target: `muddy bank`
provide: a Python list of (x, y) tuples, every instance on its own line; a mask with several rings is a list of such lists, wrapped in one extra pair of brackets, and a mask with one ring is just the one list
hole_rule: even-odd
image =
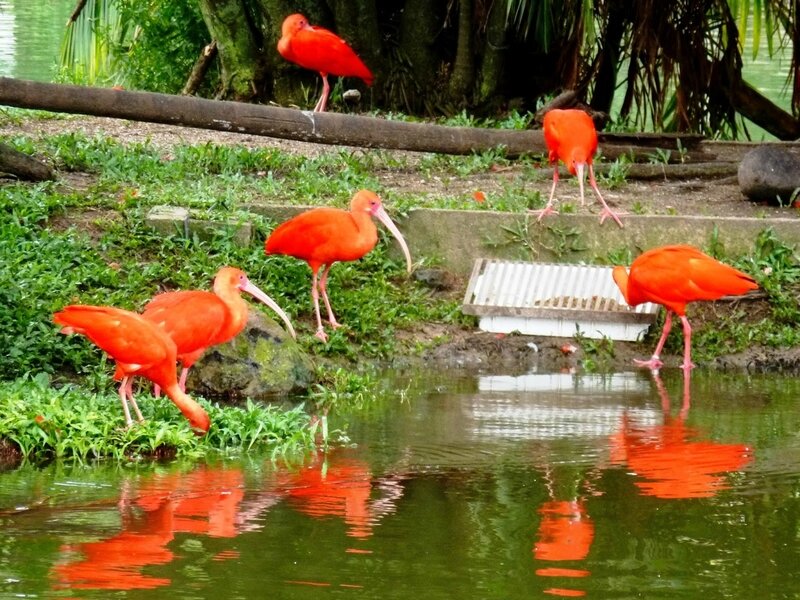
[[(477, 372), (519, 374), (538, 370), (544, 372), (579, 369), (594, 371), (617, 371), (635, 369), (634, 358), (645, 359), (650, 357), (657, 340), (648, 338), (648, 342), (636, 343), (615, 341), (610, 347), (597, 349), (598, 341), (593, 339), (583, 348), (580, 342), (570, 338), (554, 338), (513, 334), (507, 335), (483, 332), (479, 330), (458, 329), (448, 333), (449, 340), (423, 353), (422, 359), (427, 367), (454, 368)], [(692, 359), (698, 368), (754, 372), (775, 372), (800, 375), (800, 348), (770, 348), (755, 346), (737, 353), (720, 356), (710, 360), (703, 360), (694, 353)], [(682, 361), (682, 355), (665, 352), (662, 356), (665, 368), (678, 368)]]

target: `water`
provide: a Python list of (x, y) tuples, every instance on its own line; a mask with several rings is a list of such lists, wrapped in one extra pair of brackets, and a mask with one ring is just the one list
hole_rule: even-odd
[(333, 425), (346, 426), (353, 444), (278, 465), (254, 455), (218, 463), (25, 468), (0, 474), (0, 597), (251, 598), (523, 598), (555, 596), (609, 598), (796, 598), (800, 593), (798, 529), (800, 478), (796, 379), (696, 372), (685, 393), (680, 373), (665, 372), (663, 383), (642, 372), (607, 375), (535, 374), (519, 377), (407, 372), (380, 383), (388, 392), (379, 402), (352, 414), (332, 416)]
[(75, 0), (0, 0), (0, 76), (41, 81), (51, 81), (56, 73), (62, 39), (65, 31), (65, 24), (76, 4)]

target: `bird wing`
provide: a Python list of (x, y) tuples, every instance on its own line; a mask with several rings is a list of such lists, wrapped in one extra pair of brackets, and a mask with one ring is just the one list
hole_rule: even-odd
[(54, 321), (65, 328), (70, 332), (79, 333), (87, 337), (119, 363), (134, 365), (146, 370), (152, 365), (156, 365), (168, 360), (175, 361), (176, 353), (175, 344), (159, 329), (136, 313), (113, 307), (82, 305), (69, 305), (54, 315)]
[(371, 72), (350, 46), (336, 34), (322, 27), (310, 26), (295, 33), (283, 46), (282, 56), (288, 60), (308, 69), (338, 76), (351, 76), (363, 79), (368, 85), (372, 85), (373, 77)]
[(268, 238), (265, 247), (267, 254), (282, 254), (295, 257), (317, 265), (327, 264), (340, 260), (349, 260), (341, 254), (342, 246), (348, 241), (359, 236), (359, 229), (349, 211), (325, 207), (320, 207), (300, 214), (278, 226)]
[(705, 255), (689, 259), (689, 280), (692, 282), (697, 299), (708, 300), (714, 300), (727, 295), (738, 295), (757, 288), (758, 286), (752, 277), (730, 266)]
[(216, 336), (229, 318), (229, 312), (223, 301), (212, 292), (196, 290), (184, 290), (186, 291), (169, 292), (157, 295), (146, 305), (143, 316), (146, 320), (156, 324), (167, 333), (177, 346), (177, 351), (179, 355), (192, 353), (214, 344)]
[(758, 287), (755, 281), (749, 276), (708, 256), (696, 248), (688, 245), (676, 245), (656, 248), (645, 253), (635, 260), (631, 268), (628, 288), (629, 294), (634, 294), (639, 302), (657, 302), (679, 314), (685, 314), (686, 303), (700, 300), (714, 300), (726, 295), (736, 295)]

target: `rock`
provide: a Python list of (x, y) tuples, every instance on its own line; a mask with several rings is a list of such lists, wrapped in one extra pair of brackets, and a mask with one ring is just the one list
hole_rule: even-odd
[(189, 391), (210, 399), (218, 399), (235, 402), (248, 398), (259, 400), (269, 399), (282, 394), (307, 388), (314, 381), (314, 369), (312, 361), (299, 347), (285, 330), (274, 321), (255, 309), (251, 309), (245, 329), (230, 342), (209, 349), (190, 371), (186, 387)]
[(763, 145), (752, 150), (743, 157), (738, 170), (738, 180), (742, 193), (752, 200), (784, 203), (788, 204), (794, 191), (800, 187), (800, 156), (774, 145)]
[(422, 268), (415, 270), (413, 276), (415, 280), (428, 287), (434, 290), (441, 291), (453, 289), (456, 283), (455, 277), (444, 269), (436, 268)]

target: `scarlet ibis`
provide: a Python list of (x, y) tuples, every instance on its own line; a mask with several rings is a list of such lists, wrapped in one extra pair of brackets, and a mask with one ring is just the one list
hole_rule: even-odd
[[(127, 426), (132, 424), (126, 391), (128, 379), (135, 375), (142, 375), (162, 388), (188, 420), (194, 429), (201, 433), (208, 432), (210, 420), (205, 410), (182, 390), (178, 384), (176, 371), (177, 349), (175, 343), (163, 329), (136, 313), (110, 306), (69, 305), (53, 315), (54, 322), (62, 326), (61, 332), (67, 334), (78, 333), (87, 337), (116, 361), (122, 376), (119, 392)], [(132, 404), (140, 421), (142, 417), (138, 407), (131, 396)]]
[(682, 322), (684, 335), (684, 356), (682, 368), (686, 370), (695, 367), (691, 361), (691, 327), (686, 315), (686, 307), (689, 302), (705, 300), (715, 300), (728, 295), (740, 295), (759, 287), (752, 277), (707, 255), (691, 245), (668, 245), (647, 250), (633, 261), (629, 273), (624, 266), (616, 266), (613, 270), (613, 277), (627, 303), (632, 306), (647, 302), (659, 303), (666, 308), (667, 312), (662, 334), (651, 358), (646, 361), (635, 361), (637, 365), (657, 369), (663, 365), (660, 355), (671, 327), (671, 314), (676, 313)]
[(372, 86), (373, 76), (371, 72), (347, 43), (333, 32), (321, 27), (311, 25), (303, 14), (291, 14), (283, 20), (281, 36), (277, 46), (278, 51), (283, 58), (304, 68), (319, 72), (323, 82), (323, 91), (314, 109), (315, 112), (325, 112), (330, 89), (327, 76), (332, 75), (346, 77), (356, 77), (362, 79), (368, 86)]
[(600, 216), (600, 223), (610, 216), (619, 226), (623, 227), (621, 220), (609, 207), (599, 191), (593, 170), (592, 161), (598, 145), (597, 133), (591, 117), (583, 110), (575, 109), (553, 109), (545, 114), (543, 125), (545, 141), (549, 151), (549, 160), (554, 166), (553, 182), (548, 202), (544, 209), (532, 212), (538, 213), (538, 220), (549, 214), (558, 214), (553, 207), (555, 189), (559, 178), (558, 171), (558, 161), (561, 160), (572, 174), (578, 177), (582, 207), (585, 204), (584, 185), (585, 170), (588, 166), (589, 183), (603, 207)]
[(387, 214), (377, 194), (368, 190), (361, 190), (351, 198), (350, 211), (328, 207), (318, 207), (302, 213), (278, 226), (266, 240), (265, 247), (266, 254), (281, 254), (295, 257), (308, 263), (312, 271), (312, 295), (317, 323), (316, 337), (323, 341), (327, 340), (322, 323), (319, 305), (319, 296), (321, 292), (328, 314), (330, 325), (335, 328), (339, 327), (332, 310), (326, 289), (328, 273), (334, 262), (358, 260), (374, 248), (377, 242), (377, 229), (371, 217), (376, 217), (385, 225), (398, 241), (405, 255), (409, 273), (412, 266), (410, 252), (402, 235)]
[(177, 349), (177, 358), (183, 367), (178, 385), (184, 390), (189, 369), (202, 355), (208, 347), (224, 343), (236, 337), (245, 327), (248, 314), (248, 304), (241, 296), (241, 292), (246, 292), (266, 305), (280, 316), (293, 338), (297, 336), (289, 318), (276, 302), (249, 280), (245, 272), (233, 267), (223, 267), (216, 274), (212, 292), (197, 290), (187, 290), (167, 292), (155, 296), (145, 307), (143, 317), (161, 327), (175, 342)]

